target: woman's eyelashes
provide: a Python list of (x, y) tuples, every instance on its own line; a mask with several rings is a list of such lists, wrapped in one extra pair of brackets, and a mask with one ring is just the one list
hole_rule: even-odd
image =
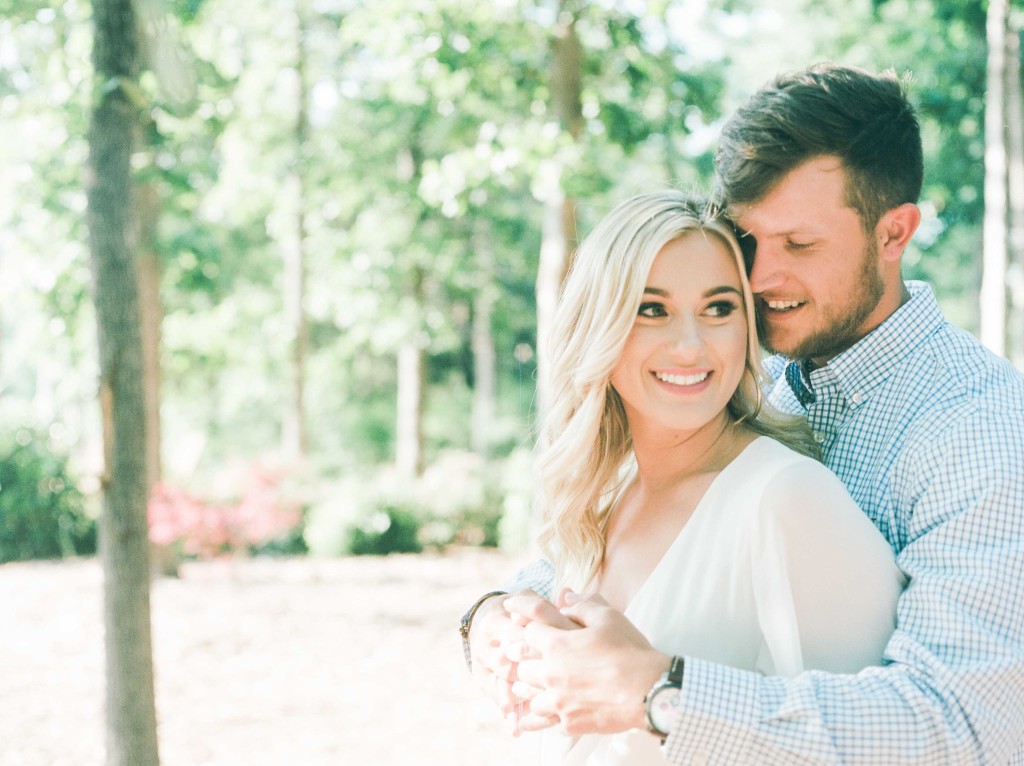
[(719, 300), (711, 303), (705, 310), (705, 314), (713, 318), (725, 318), (729, 316), (739, 309), (739, 305), (735, 301), (727, 300)]
[[(702, 311), (703, 315), (712, 318), (727, 318), (739, 309), (739, 305), (736, 301), (728, 300), (717, 300), (708, 304)], [(665, 318), (669, 313), (664, 303), (655, 301), (646, 301), (641, 303), (637, 313), (638, 317), (650, 319)]]
[(638, 312), (638, 317), (651, 318), (658, 318), (667, 316), (667, 312), (663, 303), (650, 301), (641, 302)]

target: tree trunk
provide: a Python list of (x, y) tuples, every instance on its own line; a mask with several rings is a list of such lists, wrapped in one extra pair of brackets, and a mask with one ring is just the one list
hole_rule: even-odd
[(297, 35), (296, 82), (296, 114), (294, 134), (295, 148), (295, 164), (285, 184), (285, 197), (294, 205), (292, 229), (284, 234), (283, 251), (285, 266), (285, 302), (287, 322), (290, 332), (290, 395), (284, 418), (283, 445), (286, 454), (300, 458), (306, 454), (308, 446), (305, 418), (305, 364), (308, 348), (308, 324), (304, 307), (306, 283), (305, 246), (306, 233), (305, 208), (305, 157), (308, 129), (305, 38), (306, 30), (302, 7), (298, 5), (296, 11)]
[[(424, 393), (424, 353), (420, 332), (416, 330), (411, 332), (398, 350), (397, 363), (397, 405), (395, 462), (399, 473), (408, 480), (418, 476), (422, 467), (422, 424)], [(423, 271), (418, 265), (413, 271), (411, 291), (415, 306), (423, 306)]]
[(138, 287), (134, 257), (137, 232), (133, 212), (131, 158), (136, 127), (132, 98), (136, 93), (139, 68), (137, 26), (131, 0), (95, 0), (93, 5), (95, 32), (93, 59), (97, 87), (89, 133), (90, 156), (87, 176), (88, 220), (94, 275), (100, 363), (100, 395), (104, 426), (105, 464), (103, 480), (104, 512), (101, 527), (101, 552), (105, 580), (106, 714), (107, 766), (155, 766), (159, 764), (152, 666), (147, 520), (146, 417)]
[(487, 457), (490, 449), (495, 415), (496, 383), (496, 357), (492, 326), (495, 293), (494, 282), (494, 259), (490, 233), (482, 223), (478, 223), (473, 234), (474, 252), (476, 253), (479, 282), (473, 301), (471, 340), (473, 359), (473, 393), (471, 411), (470, 440), (472, 451)]
[(1007, 323), (1008, 356), (1018, 368), (1024, 370), (1024, 100), (1022, 96), (1020, 58), (1020, 31), (1012, 27), (1007, 35), (1006, 57), (1007, 140), (1008, 184), (1010, 216), (1009, 257), (1010, 262), (1007, 271), (1007, 283), (1010, 301)]
[(1007, 216), (1007, 173), (1004, 94), (1007, 17), (1008, 12), (1006, 0), (990, 0), (987, 21), (988, 60), (987, 69), (987, 88), (985, 106), (985, 160), (983, 269), (980, 296), (980, 340), (999, 355), (1005, 354), (1006, 318)]
[(161, 266), (156, 244), (157, 228), (160, 205), (159, 195), (153, 184), (138, 184), (135, 190), (139, 237), (136, 258), (143, 365), (144, 396), (146, 416), (146, 474), (150, 486), (159, 481), (162, 473), (160, 407), (161, 368), (160, 361), (162, 312), (160, 294)]
[[(541, 246), (536, 285), (537, 311), (537, 362), (538, 366), (537, 419), (543, 418), (548, 402), (549, 353), (547, 339), (561, 287), (570, 264), (571, 254), (575, 246), (575, 201), (566, 196), (562, 182), (562, 168), (556, 159), (556, 166), (551, 174), (553, 181), (546, 193)], [(550, 87), (553, 113), (558, 117), (561, 127), (577, 140), (583, 127), (581, 90), (583, 58), (582, 48), (575, 27), (575, 18), (569, 7), (577, 5), (569, 0), (560, 0), (558, 21), (551, 40), (551, 58)]]
[[(145, 456), (147, 489), (151, 490), (162, 479), (161, 379), (162, 307), (160, 285), (162, 270), (156, 242), (160, 207), (160, 196), (154, 185), (146, 183), (137, 183), (135, 189), (135, 206), (138, 222), (138, 252), (134, 259), (137, 267), (145, 413)], [(151, 544), (151, 566), (154, 573), (165, 576), (177, 576), (179, 561), (173, 545)]]

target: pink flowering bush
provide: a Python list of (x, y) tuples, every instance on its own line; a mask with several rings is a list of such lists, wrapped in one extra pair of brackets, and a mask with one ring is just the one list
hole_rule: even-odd
[(151, 494), (148, 509), (149, 534), (151, 542), (160, 546), (173, 546), (186, 556), (209, 557), (232, 552), (247, 551), (293, 533), (302, 524), (302, 511), (299, 503), (287, 497), (281, 486), (285, 476), (282, 471), (256, 466), (248, 470), (242, 481), (237, 499), (227, 502), (199, 497), (180, 487), (164, 483), (157, 485)]

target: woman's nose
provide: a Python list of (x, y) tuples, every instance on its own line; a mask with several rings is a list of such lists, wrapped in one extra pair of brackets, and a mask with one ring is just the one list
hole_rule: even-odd
[(672, 336), (670, 341), (674, 351), (678, 353), (686, 353), (702, 347), (704, 343), (704, 339), (697, 322), (691, 317), (682, 317), (672, 324)]

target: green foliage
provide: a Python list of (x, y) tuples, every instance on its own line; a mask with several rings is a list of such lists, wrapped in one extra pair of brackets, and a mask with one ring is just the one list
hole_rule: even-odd
[(349, 528), (348, 537), (345, 544), (345, 552), (352, 555), (386, 555), (394, 553), (418, 553), (422, 551), (422, 546), (418, 539), (420, 523), (415, 514), (405, 509), (397, 507), (379, 507), (376, 511)]
[(309, 550), (316, 555), (354, 555), (417, 552), (425, 548), (442, 549), (450, 545), (523, 546), (528, 533), (531, 486), (527, 453), (515, 453), (503, 461), (487, 461), (469, 452), (450, 450), (440, 454), (418, 479), (410, 481), (396, 476), (392, 469), (379, 470), (359, 477), (350, 474), (324, 485), (306, 516), (305, 537)]
[[(397, 348), (415, 340), (426, 352), (425, 456), (434, 465), (470, 445), (472, 391), (478, 376), (472, 346), (474, 310), (480, 295), (491, 296), (498, 390), (487, 453), (502, 459), (530, 440), (537, 324), (534, 292), (545, 193), (556, 182), (575, 202), (580, 235), (622, 197), (658, 186), (707, 186), (720, 121), (771, 74), (823, 59), (912, 73), (909, 89), (921, 116), (926, 152), (925, 223), (904, 260), (908, 276), (929, 279), (953, 320), (973, 327), (983, 204), (984, 6), (946, 0), (771, 0), (712, 0), (703, 6), (672, 0), (572, 4), (583, 49), (582, 130), (572, 137), (561, 128), (550, 103), (550, 44), (557, 20), (553, 3), (468, 3), (463, 0), (249, 4), (243, 14), (230, 0), (173, 0), (154, 28), (189, 85), (189, 99), (169, 98), (165, 73), (147, 72), (141, 83), (149, 118), (133, 163), (139, 180), (160, 200), (153, 247), (163, 267), (162, 404), (166, 470), (170, 478), (217, 472), (234, 458), (259, 455), (281, 439), (292, 331), (285, 313), (283, 256), (298, 210), (304, 214), (307, 319), (306, 404), (311, 459), (343, 467), (385, 465), (393, 453)], [(59, 421), (77, 458), (97, 453), (100, 436), (95, 404), (96, 365), (83, 183), (91, 76), (88, 4), (0, 1), (0, 118), (8, 134), (0, 151), (0, 274), (0, 412), (47, 424)], [(507, 541), (525, 534), (531, 511), (489, 473), (479, 512), (442, 512), (411, 490), (392, 504), (380, 478), (358, 482), (346, 511), (323, 511), (371, 534), (386, 514), (390, 528), (427, 546), (459, 540)], [(296, 133), (300, 55), (305, 86), (306, 131)], [(301, 198), (287, 180), (301, 176)]]
[(51, 451), (44, 436), (23, 429), (0, 442), (0, 563), (15, 561), (91, 554), (95, 552), (97, 541), (97, 524), (85, 512), (84, 499), (68, 469), (66, 457)]

